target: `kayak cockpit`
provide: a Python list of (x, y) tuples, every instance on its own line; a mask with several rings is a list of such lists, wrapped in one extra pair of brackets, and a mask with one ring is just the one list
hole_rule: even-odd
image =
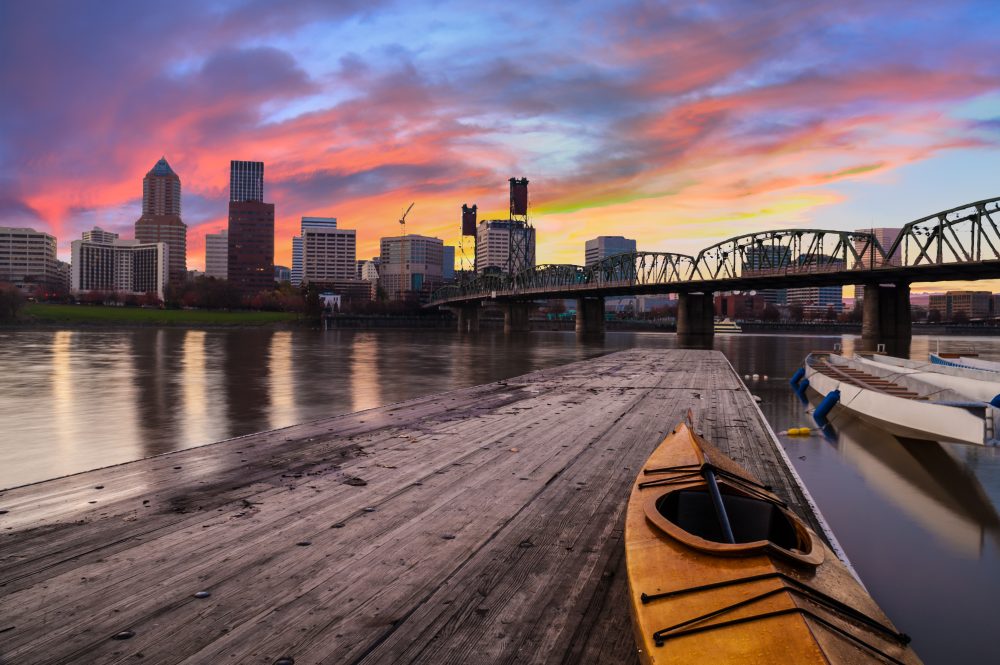
[[(788, 550), (796, 549), (800, 550), (807, 545), (800, 541), (793, 522), (773, 501), (727, 493), (722, 493), (722, 499), (732, 525), (732, 530), (736, 544), (749, 543), (765, 540)], [(692, 488), (671, 492), (661, 497), (656, 503), (656, 509), (665, 518), (685, 531), (708, 541), (719, 543), (725, 542), (712, 500), (707, 489)]]
[(693, 549), (718, 556), (741, 557), (765, 554), (778, 555), (796, 566), (816, 567), (823, 561), (825, 551), (815, 535), (771, 493), (749, 484), (743, 478), (728, 476), (718, 481), (717, 486), (732, 537), (731, 542), (726, 536), (708, 483), (685, 474), (680, 483), (666, 489), (650, 487), (645, 488), (644, 508), (648, 521), (669, 537)]

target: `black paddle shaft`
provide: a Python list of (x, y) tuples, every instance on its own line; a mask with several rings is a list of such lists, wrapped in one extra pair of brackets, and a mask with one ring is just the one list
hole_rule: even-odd
[(703, 474), (707, 483), (721, 529), (726, 542), (730, 544), (735, 544), (735, 539), (716, 479), (715, 474), (711, 466), (707, 465), (703, 469)]

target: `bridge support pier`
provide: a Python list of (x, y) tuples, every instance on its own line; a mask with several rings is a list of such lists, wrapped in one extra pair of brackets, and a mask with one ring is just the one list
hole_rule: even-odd
[(678, 297), (677, 314), (677, 332), (679, 346), (686, 348), (712, 348), (714, 337), (714, 301), (712, 293), (680, 293)]
[(468, 304), (455, 307), (454, 310), (457, 314), (458, 326), (459, 333), (472, 332), (479, 332), (479, 317), (480, 307), (479, 303)]
[(605, 303), (603, 297), (583, 297), (577, 299), (577, 305), (575, 329), (578, 335), (595, 336), (602, 336), (605, 331)]
[(909, 354), (912, 330), (911, 326), (910, 287), (906, 282), (892, 285), (865, 284), (863, 292), (863, 312), (861, 346), (864, 351), (876, 351), (878, 344), (884, 344), (886, 352), (891, 355), (907, 358)]
[(531, 331), (529, 317), (532, 306), (531, 303), (521, 302), (508, 302), (502, 304), (501, 307), (504, 314), (504, 333), (507, 334), (519, 332), (526, 332)]

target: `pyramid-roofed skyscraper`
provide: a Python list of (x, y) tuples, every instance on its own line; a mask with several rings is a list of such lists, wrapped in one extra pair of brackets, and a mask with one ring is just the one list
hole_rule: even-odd
[(182, 284), (186, 276), (186, 227), (181, 218), (181, 184), (179, 176), (173, 171), (165, 157), (161, 157), (143, 179), (142, 216), (135, 222), (135, 237), (142, 242), (163, 242), (167, 244), (170, 282), (174, 284)]

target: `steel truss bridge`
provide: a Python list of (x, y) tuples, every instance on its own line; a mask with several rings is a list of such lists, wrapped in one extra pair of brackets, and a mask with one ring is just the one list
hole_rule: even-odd
[(613, 255), (591, 266), (546, 264), (511, 275), (485, 274), (460, 284), (446, 286), (434, 292), (428, 306), (459, 305), (485, 299), (524, 300), (543, 298), (606, 297), (675, 293), (707, 293), (723, 291), (873, 283), (901, 283), (1000, 278), (1000, 196), (959, 206), (912, 221), (905, 225), (893, 245), (883, 248), (872, 233), (815, 229), (787, 229), (756, 232), (731, 238), (701, 250), (696, 256), (665, 252), (638, 252)]

